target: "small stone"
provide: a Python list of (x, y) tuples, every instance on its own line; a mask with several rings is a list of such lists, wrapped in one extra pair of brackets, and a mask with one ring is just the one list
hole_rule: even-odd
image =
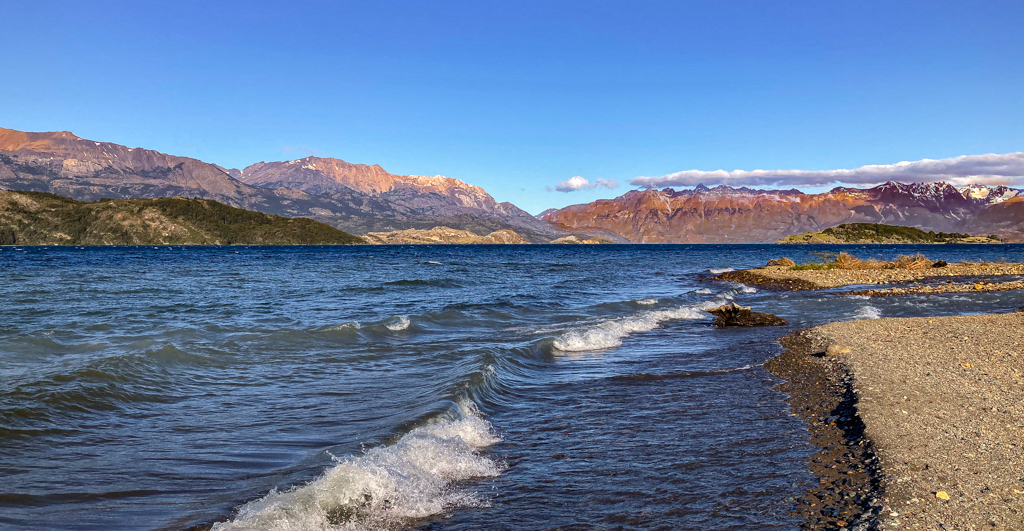
[(939, 491), (935, 493), (936, 498), (947, 501), (950, 499), (949, 495), (944, 491)]
[(831, 356), (836, 356), (851, 353), (851, 349), (845, 346), (836, 344), (833, 344), (828, 347), (826, 351), (826, 355)]

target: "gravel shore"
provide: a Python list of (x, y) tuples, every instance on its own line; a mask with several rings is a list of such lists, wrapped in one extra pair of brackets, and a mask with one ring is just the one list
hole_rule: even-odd
[(1024, 289), (1024, 280), (1019, 280), (1004, 282), (991, 282), (984, 279), (976, 282), (962, 283), (956, 283), (950, 282), (946, 284), (913, 286), (866, 290), (852, 291), (845, 294), (852, 295), (871, 296), (878, 297), (919, 294), (960, 293), (971, 293), (1005, 291)]
[(817, 270), (793, 270), (786, 266), (768, 266), (746, 270), (725, 272), (715, 277), (716, 279), (739, 282), (769, 288), (788, 290), (807, 290), (831, 288), (851, 285), (890, 284), (912, 282), (931, 278), (952, 277), (988, 277), (1024, 274), (1024, 263), (980, 263), (965, 262), (949, 264), (947, 266), (922, 269), (839, 269)]
[[(852, 403), (855, 413), (822, 418), (823, 407), (806, 407), (809, 394), (795, 395), (790, 407), (810, 422), (812, 434), (821, 427), (848, 422), (844, 432), (856, 431), (858, 423), (863, 424), (863, 438), (844, 436), (845, 449), (855, 444), (871, 450), (831, 463), (812, 457), (812, 469), (827, 483), (821, 472), (839, 465), (840, 474), (860, 475), (859, 486), (849, 491), (861, 497), (858, 507), (842, 502), (844, 494), (820, 500), (833, 506), (819, 510), (800, 503), (797, 507), (808, 516), (808, 528), (845, 526), (823, 521), (823, 515), (840, 514), (850, 529), (1024, 529), (1024, 313), (956, 317), (868, 320), (827, 324), (791, 335), (782, 342), (788, 351), (765, 366), (794, 385), (794, 372), (801, 364), (813, 369), (817, 386), (823, 388), (821, 402)], [(870, 473), (875, 454), (880, 473)], [(866, 494), (865, 483), (877, 482)], [(848, 514), (859, 507), (862, 512), (855, 517)]]

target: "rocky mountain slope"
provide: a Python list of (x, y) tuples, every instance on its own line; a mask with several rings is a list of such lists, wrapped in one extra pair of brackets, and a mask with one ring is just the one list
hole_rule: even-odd
[(302, 218), (291, 219), (227, 206), (212, 200), (175, 198), (106, 200), (91, 202), (81, 202), (51, 193), (0, 191), (0, 245), (198, 245), (215, 244), (226, 245), (249, 244), (273, 245), (294, 244), (342, 244), (363, 243), (362, 239), (313, 220)]
[(806, 194), (796, 190), (759, 190), (721, 186), (710, 188), (700, 185), (693, 189), (633, 190), (617, 198), (572, 206), (546, 213), (542, 217), (567, 229), (600, 228), (614, 232), (634, 242), (659, 243), (741, 243), (774, 242), (788, 235), (820, 230), (844, 223), (859, 222), (911, 226), (934, 231), (997, 234), (1005, 240), (1024, 239), (1024, 196), (1020, 191), (1004, 187), (983, 187), (975, 185), (958, 189), (946, 183), (908, 184), (890, 182), (870, 189), (836, 188), (826, 193)]
[(509, 203), (498, 203), (482, 189), (452, 178), (392, 175), (379, 166), (353, 164), (337, 159), (311, 157), (289, 162), (262, 162), (240, 170), (230, 170), (195, 159), (169, 155), (155, 151), (84, 139), (69, 132), (30, 133), (0, 128), (0, 185), (2, 189), (51, 192), (80, 200), (185, 196), (211, 199), (233, 206), (290, 217), (310, 217), (353, 233), (448, 226), (483, 234), (511, 228), (534, 242), (546, 242), (570, 233), (557, 226), (538, 219)]
[(410, 229), (400, 231), (367, 233), (363, 237), (366, 242), (372, 244), (526, 244), (530, 243), (516, 232), (506, 229), (493, 232), (485, 236), (481, 236), (468, 231), (453, 229), (449, 227), (436, 227), (428, 230)]

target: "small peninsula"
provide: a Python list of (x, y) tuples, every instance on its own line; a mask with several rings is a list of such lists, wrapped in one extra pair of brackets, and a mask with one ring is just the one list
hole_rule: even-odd
[(953, 233), (926, 231), (913, 227), (872, 223), (846, 223), (818, 231), (808, 232), (787, 236), (776, 242), (780, 244), (918, 244), (951, 243), (971, 244), (986, 243), (1003, 243), (997, 235), (979, 236), (963, 233)]
[(45, 192), (0, 191), (0, 245), (319, 245), (354, 244), (364, 243), (361, 238), (308, 218), (288, 218), (231, 207), (210, 199), (163, 198), (151, 199), (121, 199), (84, 202)]
[[(926, 279), (943, 279), (949, 282), (940, 287), (932, 287), (919, 292), (932, 293), (959, 291), (1000, 291), (1017, 288), (1007, 286), (997, 280), (1016, 281), (1024, 272), (1024, 263), (1000, 262), (967, 262), (947, 263), (943, 261), (933, 261), (921, 255), (913, 256), (900, 256), (891, 261), (872, 259), (862, 260), (845, 253), (826, 257), (819, 261), (799, 264), (785, 257), (771, 260), (766, 266), (743, 270), (729, 271), (716, 275), (715, 279), (737, 282), (769, 289), (792, 291), (825, 289), (855, 285), (904, 284), (918, 283)], [(971, 281), (969, 287), (961, 290), (952, 281), (966, 278), (975, 279), (986, 278), (985, 282)], [(904, 289), (900, 292), (891, 291), (885, 294), (910, 294), (916, 291)], [(869, 293), (877, 296), (883, 293)]]

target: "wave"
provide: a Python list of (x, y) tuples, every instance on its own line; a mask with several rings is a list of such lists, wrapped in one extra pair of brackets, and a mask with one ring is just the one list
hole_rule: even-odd
[(451, 288), (456, 288), (461, 286), (453, 279), (439, 278), (433, 279), (402, 279), (385, 282), (381, 285), (381, 288), (408, 287), (428, 287)]
[(721, 369), (715, 369), (700, 371), (683, 371), (679, 372), (662, 374), (642, 373), (635, 373), (610, 377), (611, 380), (642, 381), (650, 381), (670, 379), (696, 377), (718, 375), (746, 371), (761, 365), (759, 364), (749, 364), (740, 367)]
[(392, 331), (399, 331), (407, 329), (410, 325), (410, 319), (406, 316), (402, 315), (398, 315), (388, 320), (385, 324), (386, 328)]
[(644, 298), (646, 299), (637, 300), (636, 303), (640, 305), (648, 306), (656, 304), (659, 300), (655, 298)]
[(727, 272), (735, 271), (735, 269), (733, 268), (726, 267), (724, 268), (717, 269), (709, 268), (708, 270), (710, 273), (715, 274), (719, 274)]
[(650, 311), (627, 317), (607, 320), (590, 327), (571, 330), (554, 339), (553, 344), (554, 348), (561, 351), (572, 352), (607, 349), (621, 346), (623, 339), (634, 333), (650, 331), (660, 326), (662, 322), (672, 320), (694, 320), (708, 317), (704, 310), (718, 306), (714, 303), (706, 302), (700, 304), (667, 310)]
[(859, 319), (879, 319), (881, 316), (881, 311), (876, 307), (870, 305), (866, 305), (858, 309), (858, 311), (854, 313), (854, 318)]
[(357, 321), (351, 321), (337, 325), (324, 327), (319, 329), (319, 331), (326, 332), (345, 332), (358, 330), (362, 328), (362, 324)]
[(322, 476), (308, 484), (285, 491), (272, 491), (265, 497), (242, 506), (233, 520), (215, 524), (211, 531), (263, 530), (390, 530), (405, 527), (414, 520), (438, 514), (455, 507), (481, 506), (484, 502), (471, 493), (452, 488), (454, 483), (473, 478), (498, 476), (502, 466), (480, 454), (480, 450), (501, 441), (492, 428), (471, 403), (461, 403), (459, 418), (442, 419), (412, 430), (393, 445), (374, 448), (357, 457), (342, 459)]

